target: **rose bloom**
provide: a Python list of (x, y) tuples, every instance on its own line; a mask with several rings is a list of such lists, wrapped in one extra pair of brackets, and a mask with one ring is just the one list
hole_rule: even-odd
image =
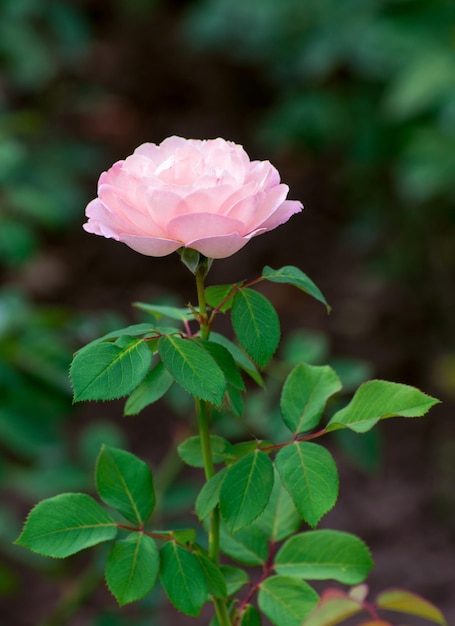
[(139, 253), (156, 257), (168, 255), (182, 247), (191, 248), (210, 258), (225, 258), (240, 250), (251, 238), (271, 230), (285, 222), (303, 208), (300, 202), (286, 200), (288, 186), (281, 183), (278, 171), (267, 161), (251, 161), (241, 146), (223, 139), (197, 140), (173, 136), (164, 140), (161, 144), (146, 143), (138, 147), (131, 156), (114, 164), (108, 171), (101, 174), (98, 185), (98, 197), (89, 203), (86, 209), (88, 221), (84, 226), (85, 231), (123, 242)]

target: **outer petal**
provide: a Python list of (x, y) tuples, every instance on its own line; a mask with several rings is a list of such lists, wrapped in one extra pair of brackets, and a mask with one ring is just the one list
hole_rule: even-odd
[(156, 221), (148, 213), (147, 206), (137, 202), (133, 204), (125, 202), (122, 198), (118, 196), (117, 190), (109, 185), (104, 184), (99, 187), (98, 195), (101, 201), (111, 214), (113, 219), (119, 226), (119, 228), (131, 234), (136, 234), (156, 236), (161, 236), (166, 235), (164, 231)]
[(124, 243), (134, 250), (147, 256), (161, 257), (171, 254), (183, 245), (179, 242), (163, 238), (153, 237), (144, 237), (132, 235), (121, 234), (118, 239), (120, 241)]
[(243, 237), (235, 233), (227, 235), (222, 235), (197, 239), (186, 244), (187, 247), (197, 250), (208, 258), (217, 259), (225, 258), (230, 256), (238, 251), (246, 245), (250, 239), (250, 235)]
[(267, 230), (271, 230), (284, 223), (288, 221), (292, 215), (302, 211), (303, 207), (302, 203), (298, 201), (294, 201), (286, 200), (281, 204), (271, 216), (258, 226), (259, 228)]
[(268, 161), (253, 161), (250, 166), (245, 182), (255, 181), (257, 188), (261, 188), (265, 190), (280, 184), (280, 177), (277, 169)]
[(272, 188), (266, 192), (260, 192), (251, 198), (247, 198), (236, 205), (226, 214), (240, 220), (245, 224), (246, 232), (250, 232), (263, 224), (278, 208), (286, 198), (288, 191), (287, 185), (282, 184)]
[(208, 213), (194, 213), (179, 216), (171, 220), (168, 225), (167, 233), (170, 238), (181, 241), (183, 245), (188, 247), (190, 242), (204, 238), (209, 237), (228, 235), (234, 233), (240, 236), (244, 234), (244, 225), (239, 221), (225, 216)]
[(111, 213), (97, 197), (89, 203), (86, 209), (86, 215), (88, 218), (88, 222), (82, 226), (88, 232), (110, 238), (118, 239), (119, 225), (119, 220), (121, 225), (120, 230), (128, 229), (130, 225), (127, 223), (122, 223), (122, 220), (116, 215)]

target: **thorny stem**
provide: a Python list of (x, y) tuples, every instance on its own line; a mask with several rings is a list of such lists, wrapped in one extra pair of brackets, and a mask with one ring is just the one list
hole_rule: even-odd
[(271, 444), (263, 447), (259, 446), (261, 450), (265, 452), (269, 452), (283, 448), (293, 443), (298, 442), (302, 442), (307, 441), (318, 438), (326, 434), (326, 427), (320, 430), (312, 433), (306, 434), (297, 434), (294, 438), (289, 441), (277, 444)]
[(236, 612), (236, 615), (232, 626), (239, 626), (244, 612), (246, 608), (259, 589), (262, 582), (272, 574), (273, 570), (273, 560), (275, 552), (275, 542), (271, 541), (269, 544), (269, 551), (267, 559), (263, 567), (263, 573), (254, 585), (252, 585), (247, 595), (241, 602)]
[(236, 295), (236, 293), (242, 289), (249, 287), (262, 281), (264, 279), (262, 276), (255, 279), (253, 279), (244, 282), (240, 285), (232, 284), (232, 289), (218, 305), (218, 306), (213, 309), (210, 316), (207, 321), (208, 330), (210, 331), (216, 316), (221, 310), (224, 305), (232, 298)]
[[(210, 439), (208, 403), (205, 400), (195, 399), (199, 433), (203, 457), (205, 476), (207, 481), (215, 475)], [(204, 340), (208, 339), (210, 332), (210, 327), (207, 312), (207, 307), (205, 297), (204, 279), (205, 275), (206, 267), (201, 264), (197, 269), (195, 275), (196, 279), (199, 313), (199, 321), (201, 332), (201, 338)], [(218, 506), (213, 509), (210, 516), (209, 539), (209, 557), (217, 566), (219, 562), (220, 526), (220, 514)], [(213, 597), (216, 614), (220, 626), (230, 626), (231, 624), (226, 604), (223, 600)]]

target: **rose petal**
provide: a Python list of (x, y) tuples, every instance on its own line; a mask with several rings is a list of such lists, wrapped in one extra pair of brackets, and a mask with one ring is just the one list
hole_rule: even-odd
[(269, 216), (270, 217), (260, 224), (260, 228), (264, 230), (271, 230), (284, 223), (289, 219), (292, 215), (302, 211), (303, 207), (302, 203), (298, 201), (294, 201), (286, 200)]
[(158, 257), (167, 256), (182, 246), (181, 243), (169, 239), (154, 237), (144, 237), (124, 234), (120, 234), (118, 239), (136, 251), (147, 256), (153, 256)]
[(227, 214), (230, 217), (236, 218), (245, 224), (245, 231), (249, 232), (260, 226), (283, 202), (288, 192), (288, 186), (281, 184), (272, 188), (266, 192), (258, 192), (255, 196), (247, 198), (235, 205)]
[(188, 246), (191, 241), (202, 238), (229, 234), (234, 233), (242, 236), (243, 224), (239, 221), (225, 216), (208, 213), (194, 213), (179, 216), (174, 218), (168, 223), (167, 233), (170, 238), (181, 241), (183, 245)]
[(227, 185), (222, 185), (220, 184), (215, 187), (194, 191), (186, 196), (185, 197), (185, 203), (189, 212), (194, 213), (202, 213), (219, 214), (221, 213), (220, 208), (227, 198), (231, 197), (233, 190), (232, 186)]
[(250, 235), (243, 237), (234, 232), (228, 235), (221, 235), (196, 239), (187, 243), (186, 247), (192, 248), (198, 251), (205, 256), (209, 258), (218, 259), (225, 258), (235, 253), (245, 246), (251, 238)]
[(117, 189), (107, 185), (101, 185), (98, 192), (101, 202), (108, 210), (111, 215), (113, 220), (127, 232), (131, 234), (145, 234), (155, 236), (162, 236), (166, 233), (161, 226), (150, 216), (147, 206), (142, 206), (142, 202), (136, 202), (135, 206), (127, 203), (117, 195)]
[(145, 190), (145, 197), (147, 204), (147, 211), (153, 220), (162, 227), (164, 232), (167, 232), (169, 222), (176, 216), (187, 213), (188, 209), (184, 199), (179, 195), (173, 191), (161, 188), (160, 189), (149, 188)]
[(245, 183), (253, 181), (257, 184), (257, 189), (261, 188), (265, 190), (280, 184), (280, 176), (277, 169), (268, 161), (252, 161)]

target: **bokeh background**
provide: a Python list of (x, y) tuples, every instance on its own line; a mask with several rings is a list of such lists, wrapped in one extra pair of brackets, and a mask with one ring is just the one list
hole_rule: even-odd
[[(213, 283), (255, 276), (264, 266), (297, 265), (320, 286), (333, 308), (331, 316), (299, 292), (281, 287), (267, 291), (281, 314), (289, 356), (297, 345), (311, 362), (331, 361), (343, 377), (348, 391), (369, 375), (416, 385), (444, 401), (428, 417), (411, 422), (390, 420), (372, 438), (333, 441), (341, 476), (340, 501), (323, 524), (357, 533), (370, 544), (377, 564), (370, 581), (372, 592), (401, 585), (427, 597), (445, 611), (449, 623), (455, 623), (455, 279), (455, 2), (449, 0), (21, 0), (1, 0), (0, 11), (0, 622), (8, 626), (141, 626), (152, 623), (177, 624), (185, 619), (163, 612), (158, 594), (134, 607), (118, 611), (102, 584), (98, 557), (82, 555), (63, 563), (37, 558), (12, 545), (27, 511), (39, 499), (64, 491), (93, 489), (92, 468), (101, 441), (129, 448), (156, 466), (165, 458), (168, 445), (185, 431), (185, 405), (174, 397), (172, 406), (159, 404), (135, 418), (122, 418), (122, 403), (72, 406), (67, 374), (72, 352), (99, 334), (139, 319), (131, 301), (175, 301), (174, 291), (180, 291), (183, 303), (194, 299), (191, 277), (175, 255), (161, 259), (144, 258), (120, 244), (84, 233), (84, 206), (94, 196), (99, 173), (146, 141), (158, 142), (172, 134), (198, 138), (222, 137), (242, 143), (252, 158), (272, 160), (291, 189), (289, 198), (302, 200), (306, 210), (276, 231), (255, 239), (233, 258), (216, 262), (209, 277)], [(169, 486), (168, 505), (180, 517), (196, 488), (197, 476), (179, 488)], [(248, 408), (258, 426), (264, 408), (257, 401)]]

